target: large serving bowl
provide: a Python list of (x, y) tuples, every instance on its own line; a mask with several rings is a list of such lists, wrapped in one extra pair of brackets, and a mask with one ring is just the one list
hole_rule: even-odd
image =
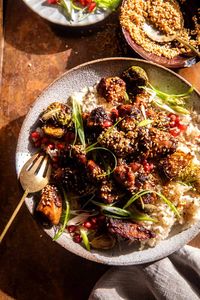
[[(151, 83), (164, 91), (173, 93), (184, 93), (190, 86), (190, 84), (173, 72), (158, 65), (138, 59), (126, 58), (107, 58), (83, 64), (72, 69), (61, 76), (48, 87), (42, 93), (37, 99), (27, 115), (24, 121), (19, 137), (16, 154), (16, 167), (18, 176), (23, 165), (26, 161), (35, 151), (29, 140), (30, 131), (34, 126), (40, 113), (51, 103), (57, 101), (64, 103), (73, 92), (82, 90), (86, 86), (92, 86), (103, 77), (110, 76), (120, 75), (124, 69), (134, 65), (142, 67), (147, 73)], [(168, 255), (177, 250), (192, 239), (200, 231), (200, 222), (185, 231), (180, 232), (180, 228), (175, 228), (168, 239), (160, 242), (155, 248), (149, 248), (139, 251), (138, 247), (135, 243), (129, 244), (126, 242), (116, 245), (113, 250), (99, 251), (93, 250), (89, 252), (80, 245), (74, 242), (66, 232), (56, 241), (64, 248), (80, 256), (93, 261), (110, 265), (129, 265), (146, 263), (160, 259)], [(200, 111), (200, 95), (194, 90), (191, 95), (191, 100), (196, 111)], [(32, 195), (26, 199), (26, 204), (32, 215), (34, 211), (34, 198)], [(55, 233), (54, 228), (49, 229), (44, 229), (49, 236), (53, 237)]]

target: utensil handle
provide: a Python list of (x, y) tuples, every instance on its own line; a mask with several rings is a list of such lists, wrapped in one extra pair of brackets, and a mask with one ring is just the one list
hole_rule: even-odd
[(0, 236), (0, 243), (1, 243), (4, 237), (11, 225), (16, 216), (25, 200), (26, 196), (28, 195), (29, 191), (30, 190), (26, 189), (21, 199), (13, 213), (4, 229)]
[(187, 42), (183, 39), (177, 36), (175, 39), (180, 43), (181, 43), (188, 48), (192, 50), (192, 52), (194, 52), (200, 59), (200, 52), (196, 49), (189, 43)]

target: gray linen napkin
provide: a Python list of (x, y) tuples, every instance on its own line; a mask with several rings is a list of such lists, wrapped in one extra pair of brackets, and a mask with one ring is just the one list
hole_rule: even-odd
[(149, 300), (153, 299), (164, 300), (195, 300), (200, 299), (200, 249), (189, 246), (184, 246), (183, 248), (168, 257), (152, 263), (137, 266), (113, 267), (104, 274), (96, 284), (90, 295), (89, 300), (141, 300), (145, 299)]

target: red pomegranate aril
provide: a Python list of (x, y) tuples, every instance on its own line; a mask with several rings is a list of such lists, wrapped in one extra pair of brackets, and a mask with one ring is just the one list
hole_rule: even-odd
[(103, 128), (107, 128), (112, 126), (112, 122), (107, 120), (107, 121), (104, 122), (102, 126)]
[(68, 232), (71, 233), (75, 232), (76, 230), (76, 226), (75, 225), (71, 225), (67, 227)]
[(65, 148), (65, 145), (61, 143), (58, 143), (57, 145), (57, 149), (62, 150)]
[(171, 113), (167, 116), (171, 119), (170, 120), (175, 122), (177, 117), (178, 116), (172, 113)]
[(175, 127), (176, 126), (176, 122), (175, 121), (171, 121), (169, 124), (171, 128)]
[(79, 0), (79, 1), (82, 6), (86, 6), (85, 0)]
[(177, 126), (179, 125), (180, 121), (180, 117), (178, 116), (176, 116), (176, 118), (175, 122)]
[(74, 242), (79, 243), (81, 243), (82, 239), (83, 238), (79, 235), (81, 234), (74, 234), (73, 238)]
[(169, 131), (172, 136), (177, 137), (180, 133), (180, 129), (176, 127), (169, 130)]
[(31, 133), (31, 138), (35, 140), (39, 139), (40, 138), (40, 134), (36, 131), (35, 131)]
[(95, 2), (91, 2), (88, 6), (88, 11), (91, 12), (96, 8), (96, 3)]
[(83, 226), (88, 229), (90, 229), (92, 227), (92, 223), (88, 221), (87, 221), (83, 223)]
[(55, 149), (55, 145), (52, 143), (50, 143), (49, 142), (48, 147), (50, 150), (54, 150)]
[(48, 4), (57, 4), (58, 2), (58, 0), (47, 0)]
[(177, 126), (181, 131), (185, 131), (187, 129), (187, 125), (179, 123), (179, 125)]

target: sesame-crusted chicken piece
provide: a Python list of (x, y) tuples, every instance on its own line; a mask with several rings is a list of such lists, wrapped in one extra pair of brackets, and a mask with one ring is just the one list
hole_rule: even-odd
[(117, 166), (114, 171), (113, 176), (114, 174), (114, 179), (124, 188), (128, 190), (130, 192), (134, 192), (136, 188), (135, 187), (135, 177), (136, 177), (134, 172), (131, 168), (131, 167), (126, 164), (122, 164), (118, 166)]
[(49, 219), (48, 220), (51, 224), (56, 225), (58, 224), (61, 216), (62, 210), (62, 199), (60, 194), (56, 186), (54, 185), (48, 185), (44, 187), (41, 193), (41, 198), (37, 206), (36, 211), (40, 213), (45, 219)]
[(173, 137), (170, 133), (159, 130), (155, 128), (145, 129), (143, 127), (143, 129), (139, 131), (139, 147), (146, 158), (150, 158), (163, 157), (176, 151), (178, 142), (176, 138)]
[(146, 113), (147, 117), (153, 121), (152, 125), (155, 127), (164, 131), (169, 130), (170, 126), (170, 119), (166, 114), (165, 112), (155, 111), (157, 110), (151, 108), (146, 111)]
[(78, 169), (75, 165), (71, 166), (69, 167), (61, 168), (57, 169), (53, 176), (53, 179), (57, 182), (63, 185), (64, 189), (69, 193), (73, 193), (77, 194), (81, 196), (85, 194), (89, 194), (92, 189), (92, 184), (90, 179), (88, 178), (85, 166), (79, 167)]
[(87, 127), (95, 129), (96, 128), (101, 128), (103, 129), (109, 127), (113, 125), (113, 123), (110, 117), (106, 112), (103, 107), (100, 106), (92, 110), (90, 114), (87, 119)]
[(134, 240), (138, 240), (140, 241), (149, 239), (155, 237), (155, 234), (149, 230), (142, 226), (138, 224), (130, 222), (131, 221), (126, 221), (115, 219), (109, 219), (108, 222), (108, 229), (110, 233), (119, 235), (120, 236), (127, 239)]
[(97, 196), (106, 203), (110, 204), (118, 200), (119, 200), (119, 190), (114, 182), (111, 180), (104, 179), (99, 185), (98, 189), (98, 193)]
[(193, 156), (189, 153), (187, 154), (182, 151), (179, 150), (174, 153), (168, 156), (160, 161), (158, 166), (159, 168), (160, 174), (165, 176), (165, 178), (170, 180), (171, 179), (179, 177), (179, 175), (191, 162), (193, 158)]
[(89, 177), (90, 177), (94, 180), (98, 182), (104, 180), (106, 176), (106, 172), (95, 162), (93, 160), (89, 160), (87, 163), (87, 171), (89, 175)]
[(112, 130), (108, 130), (107, 132), (104, 132), (99, 136), (98, 141), (100, 145), (110, 150), (118, 157), (125, 157), (133, 153), (135, 150), (134, 145), (135, 147), (135, 142), (132, 135), (132, 139), (126, 137), (125, 133), (121, 131), (119, 131), (115, 128), (112, 128)]
[(124, 102), (126, 98), (126, 85), (124, 81), (120, 78), (116, 76), (117, 77), (112, 77), (102, 78), (98, 85), (97, 86), (97, 91), (101, 96), (105, 98), (107, 102), (112, 102), (113, 104), (119, 102)]
[(71, 153), (71, 157), (76, 159), (76, 162), (82, 165), (86, 165), (87, 162), (86, 151), (83, 145), (74, 145), (73, 147), (72, 145)]

